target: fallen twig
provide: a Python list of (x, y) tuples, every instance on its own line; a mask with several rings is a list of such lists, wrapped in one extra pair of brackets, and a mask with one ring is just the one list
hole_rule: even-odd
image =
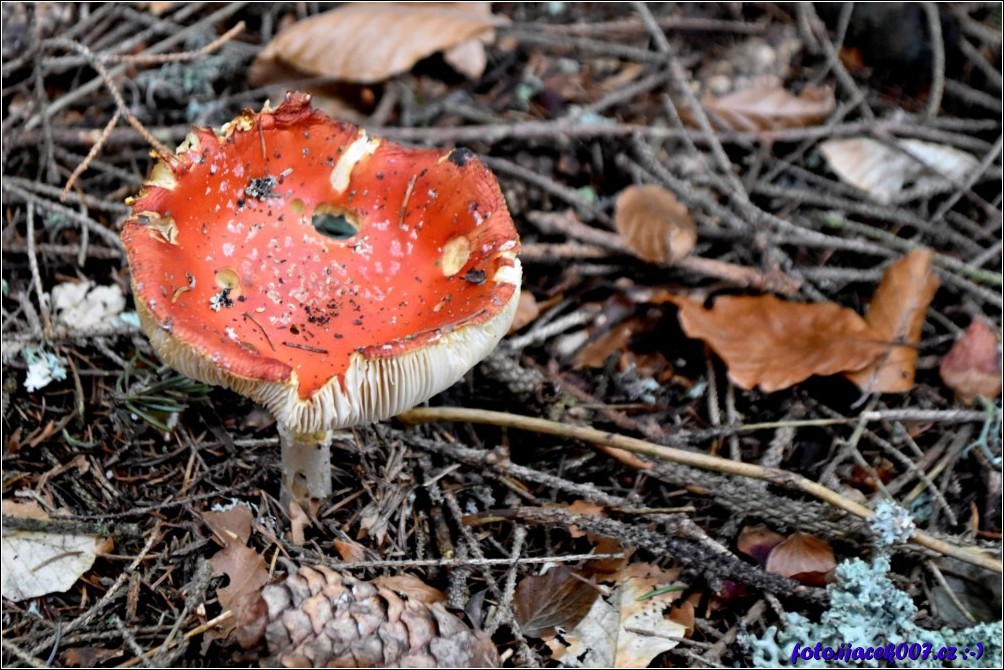
[[(660, 445), (623, 435), (587, 427), (569, 425), (543, 419), (507, 413), (465, 408), (436, 407), (432, 408), (416, 408), (399, 415), (397, 419), (410, 424), (449, 421), (489, 424), (574, 439), (702, 469), (767, 481), (773, 484), (803, 492), (862, 519), (868, 519), (874, 514), (872, 510), (798, 474), (780, 470)], [(1004, 573), (1004, 564), (980, 552), (959, 547), (920, 531), (910, 538), (910, 542), (947, 556), (999, 573)], [(861, 418), (868, 421), (871, 413), (866, 413)]]

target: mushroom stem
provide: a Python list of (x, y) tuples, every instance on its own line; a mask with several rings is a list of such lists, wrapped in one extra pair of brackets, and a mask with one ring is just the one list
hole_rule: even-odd
[(309, 509), (308, 504), (313, 501), (319, 501), (331, 496), (330, 449), (333, 431), (320, 431), (312, 433), (300, 433), (287, 426), (280, 424), (279, 431), (281, 442), (282, 482), (280, 501), (284, 510), (288, 512), (290, 503), (294, 501), (305, 509)]

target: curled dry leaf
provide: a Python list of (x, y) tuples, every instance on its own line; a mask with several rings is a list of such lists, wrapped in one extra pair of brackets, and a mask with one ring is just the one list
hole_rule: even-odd
[(831, 547), (826, 541), (805, 533), (796, 532), (775, 547), (768, 557), (765, 568), (768, 572), (795, 579), (803, 583), (819, 586), (825, 585), (826, 574), (836, 567), (836, 561)]
[(955, 188), (955, 184), (962, 183), (979, 164), (973, 156), (949, 146), (911, 139), (896, 140), (893, 147), (869, 138), (856, 138), (827, 140), (819, 147), (834, 172), (844, 181), (868, 193), (876, 200), (883, 203), (891, 202), (910, 185), (926, 193), (944, 192)]
[(918, 249), (911, 252), (888, 267), (868, 307), (865, 320), (886, 347), (875, 362), (859, 370), (847, 373), (847, 377), (865, 392), (900, 393), (908, 391), (913, 387), (918, 355), (918, 347), (927, 309), (939, 285), (939, 280), (932, 270), (933, 251), (926, 249)]
[(486, 61), (483, 44), (494, 40), (493, 27), (505, 21), (490, 14), (490, 3), (431, 3), (409, 4), (352, 3), (298, 22), (281, 31), (256, 58), (251, 77), (258, 84), (264, 83), (253, 72), (265, 72), (272, 62), (291, 66), (305, 73), (354, 83), (375, 83), (409, 70), (420, 60), (438, 52), (446, 52), (445, 59), (454, 67), (474, 79), (483, 72)]
[(700, 303), (684, 298), (675, 298), (683, 331), (690, 337), (704, 340), (726, 363), (729, 378), (740, 387), (748, 390), (758, 386), (767, 393), (790, 387), (814, 375), (829, 375), (863, 368), (877, 359), (887, 349), (863, 318), (853, 311), (833, 303), (812, 304), (785, 302), (771, 295), (749, 297), (723, 296), (718, 298), (709, 310)]
[(1001, 394), (1002, 385), (1002, 366), (1000, 348), (996, 332), (981, 319), (974, 319), (963, 335), (943, 358), (939, 368), (940, 374), (946, 385), (954, 391), (959, 401), (968, 404), (972, 403), (978, 395), (991, 399)]
[(657, 185), (629, 186), (618, 195), (615, 211), (615, 224), (624, 241), (635, 255), (651, 263), (672, 263), (692, 253), (697, 240), (696, 227), (686, 207), (680, 203), (672, 193)]
[(826, 119), (836, 106), (832, 87), (807, 85), (797, 96), (784, 89), (776, 79), (759, 80), (753, 87), (715, 98), (709, 96), (702, 99), (701, 104), (707, 112), (712, 123), (720, 128), (744, 132), (759, 132), (817, 125)]
[(562, 566), (550, 570), (542, 575), (530, 575), (523, 578), (516, 587), (513, 604), (514, 614), (523, 634), (531, 637), (544, 638), (553, 637), (556, 627), (574, 628), (587, 613), (599, 594), (598, 588), (567, 567)]
[[(2, 563), (0, 574), (0, 590), (4, 599), (14, 602), (68, 590), (86, 572), (90, 569), (97, 557), (110, 551), (113, 545), (111, 540), (88, 534), (55, 533), (39, 531), (5, 530), (0, 541), (0, 556)], [(4, 499), (2, 515), (26, 519), (46, 520), (50, 517), (36, 502), (20, 503)]]

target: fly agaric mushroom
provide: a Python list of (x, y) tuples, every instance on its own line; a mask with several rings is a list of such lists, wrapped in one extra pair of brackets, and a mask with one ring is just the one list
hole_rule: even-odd
[(521, 279), (518, 237), (495, 177), (469, 150), (409, 149), (378, 139), (347, 123), (335, 122), (310, 106), (308, 95), (290, 92), (279, 108), (245, 113), (219, 130), (194, 129), (174, 156), (158, 161), (141, 193), (130, 201), (133, 213), (121, 232), (132, 272), (132, 286), (142, 327), (158, 354), (175, 369), (197, 380), (227, 387), (267, 407), (277, 420), (282, 446), (282, 506), (325, 498), (330, 494), (330, 443), (332, 430), (394, 416), (450, 386), (493, 349), (508, 329), (516, 311)]

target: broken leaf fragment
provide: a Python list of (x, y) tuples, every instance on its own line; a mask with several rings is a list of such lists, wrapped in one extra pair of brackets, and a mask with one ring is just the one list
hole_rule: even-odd
[(227, 575), (230, 583), (217, 589), (218, 598), (221, 606), (226, 610), (233, 610), (239, 601), (259, 593), (268, 580), (268, 573), (263, 557), (247, 544), (249, 539), (254, 518), (250, 507), (244, 503), (237, 503), (225, 510), (203, 512), (203, 516), (218, 542), (222, 545), (222, 549), (209, 559), (215, 574)]
[(943, 358), (939, 367), (940, 374), (946, 385), (954, 391), (959, 401), (969, 405), (979, 396), (992, 399), (1001, 394), (1002, 384), (1002, 368), (1000, 346), (996, 332), (981, 319), (976, 318)]
[(847, 373), (847, 377), (865, 392), (900, 393), (908, 391), (913, 387), (918, 355), (918, 347), (928, 307), (939, 285), (939, 280), (932, 270), (933, 252), (929, 249), (918, 249), (909, 253), (888, 267), (867, 309), (865, 320), (886, 347), (875, 362), (859, 370)]
[(866, 192), (881, 204), (891, 202), (910, 186), (927, 193), (943, 192), (956, 188), (978, 167), (979, 161), (971, 155), (950, 146), (911, 139), (896, 139), (891, 146), (870, 138), (860, 137), (829, 140), (818, 146), (831, 168), (842, 180)]
[[(0, 545), (0, 556), (2, 560), (2, 597), (6, 600), (16, 602), (53, 593), (63, 592), (71, 588), (81, 576), (91, 568), (97, 556), (107, 553), (112, 547), (112, 541), (95, 535), (38, 531), (5, 530)], [(3, 515), (25, 519), (47, 520), (50, 516), (36, 503), (21, 503), (5, 500), (3, 504)]]

